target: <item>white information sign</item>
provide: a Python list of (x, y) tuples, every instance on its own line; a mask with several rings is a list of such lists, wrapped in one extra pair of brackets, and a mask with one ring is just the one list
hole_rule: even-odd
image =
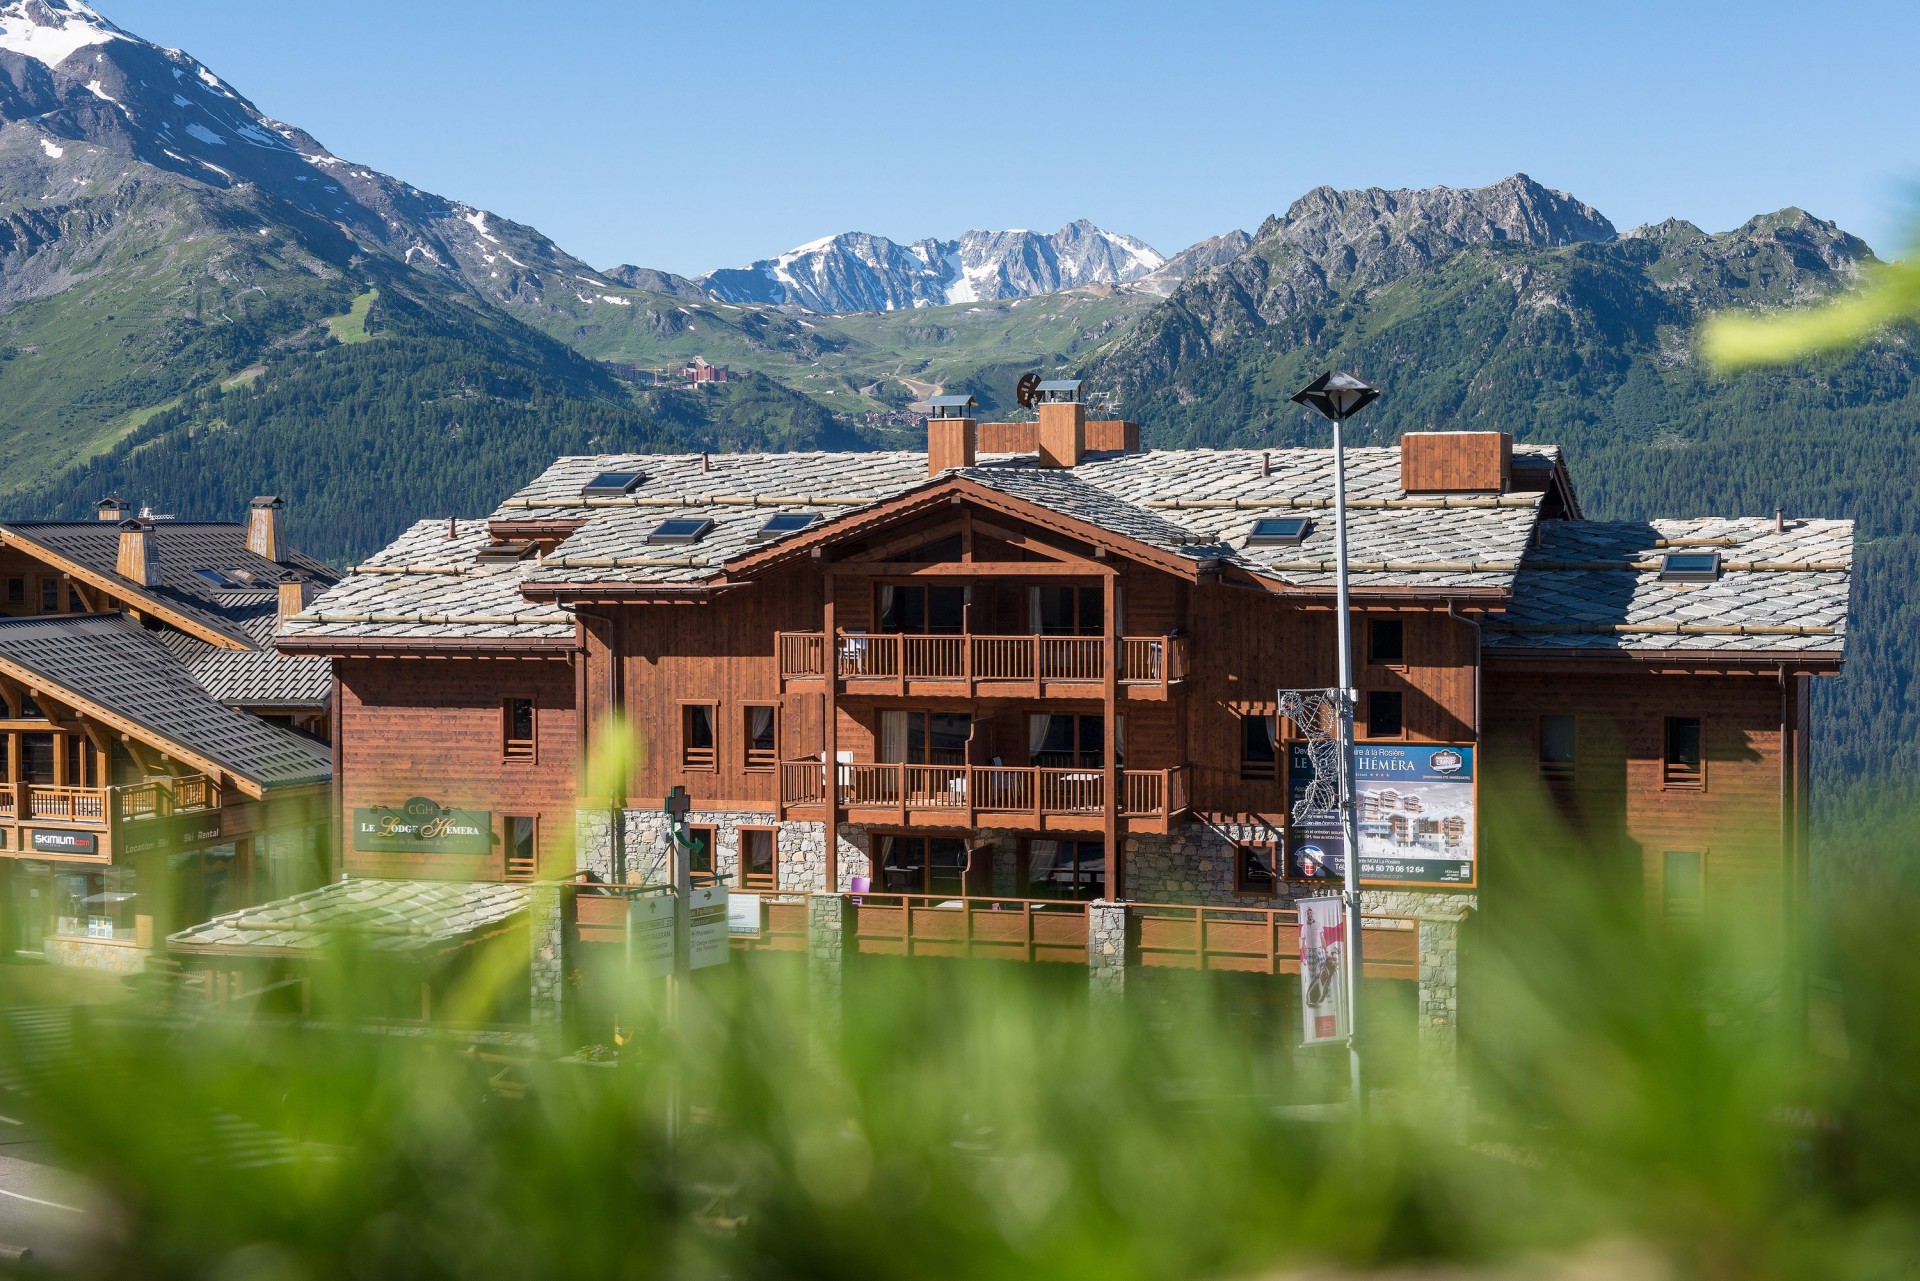
[(628, 923), (631, 962), (635, 979), (663, 977), (673, 972), (675, 937), (675, 900), (670, 894), (630, 898), (628, 902)]
[(1344, 903), (1340, 897), (1319, 897), (1297, 900), (1304, 1042), (1308, 1045), (1344, 1041), (1348, 1034), (1346, 979), (1348, 951), (1345, 940)]
[(692, 889), (689, 898), (690, 915), (689, 930), (689, 968), (696, 969), (727, 963), (729, 959), (729, 921), (728, 892), (725, 886), (704, 886)]
[(732, 891), (727, 895), (729, 936), (758, 938), (761, 932), (761, 894)]

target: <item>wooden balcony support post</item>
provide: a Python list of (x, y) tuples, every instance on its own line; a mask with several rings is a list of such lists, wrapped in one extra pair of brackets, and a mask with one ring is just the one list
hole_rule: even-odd
[(823, 866), (826, 892), (834, 893), (839, 891), (838, 854), (839, 810), (837, 733), (838, 725), (837, 691), (839, 682), (837, 631), (835, 616), (835, 576), (829, 571), (823, 581), (824, 671), (823, 755), (824, 789), (824, 839)]
[(1117, 903), (1125, 898), (1119, 846), (1119, 812), (1121, 780), (1117, 745), (1120, 647), (1120, 630), (1115, 616), (1117, 603), (1117, 573), (1109, 563), (1102, 578), (1105, 633), (1103, 648), (1105, 653), (1103, 703), (1104, 727), (1104, 772), (1103, 819), (1105, 839), (1105, 863), (1104, 874), (1107, 897)]

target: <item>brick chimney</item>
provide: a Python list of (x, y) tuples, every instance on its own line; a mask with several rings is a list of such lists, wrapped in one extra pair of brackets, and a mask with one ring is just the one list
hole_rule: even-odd
[(276, 496), (256, 496), (250, 501), (247, 524), (247, 546), (249, 550), (269, 560), (279, 562), (283, 560), (285, 551), (281, 525), (281, 513), (284, 507), (284, 501)]
[(131, 513), (131, 506), (116, 495), (111, 495), (96, 503), (97, 520), (117, 522), (125, 520)]
[(142, 586), (151, 587), (159, 584), (158, 549), (154, 534), (154, 522), (138, 519), (120, 521), (116, 571), (122, 577)]
[(1041, 467), (1071, 468), (1077, 465), (1086, 450), (1086, 417), (1081, 395), (1083, 384), (1079, 379), (1041, 382), (1039, 390), (1037, 445)]
[(1512, 435), (1501, 432), (1425, 432), (1404, 434), (1401, 439), (1401, 488), (1406, 493), (1457, 493), (1500, 494), (1511, 488)]
[(318, 594), (318, 585), (307, 580), (281, 581), (277, 586), (277, 615), (276, 626), (282, 626), (291, 618), (303, 610)]
[(928, 441), (928, 476), (935, 476), (948, 469), (974, 466), (978, 445), (978, 428), (972, 413), (975, 404), (974, 397), (963, 395), (942, 395), (930, 399), (927, 421)]

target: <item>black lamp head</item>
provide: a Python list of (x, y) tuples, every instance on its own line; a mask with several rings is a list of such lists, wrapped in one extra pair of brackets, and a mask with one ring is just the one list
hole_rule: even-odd
[(1290, 398), (1293, 402), (1312, 407), (1329, 419), (1343, 422), (1380, 397), (1381, 390), (1345, 372), (1330, 372), (1321, 376)]

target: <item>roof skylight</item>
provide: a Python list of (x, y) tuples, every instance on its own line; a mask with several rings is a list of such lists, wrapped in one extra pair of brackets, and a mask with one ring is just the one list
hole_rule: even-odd
[(762, 537), (778, 536), (799, 531), (813, 524), (817, 518), (814, 514), (781, 512), (774, 515), (764, 524), (760, 531)]
[(582, 497), (610, 497), (627, 495), (647, 479), (645, 473), (637, 471), (606, 471), (596, 475), (581, 490)]
[(1720, 575), (1721, 565), (1720, 554), (1716, 551), (1704, 552), (1669, 552), (1662, 557), (1659, 579), (1665, 582), (1688, 582), (1699, 583), (1716, 581)]
[(697, 542), (715, 525), (712, 520), (704, 518), (672, 518), (662, 522), (649, 533), (646, 540), (649, 544), (688, 544)]
[(1297, 545), (1303, 542), (1312, 527), (1312, 519), (1305, 517), (1276, 517), (1257, 520), (1247, 540), (1247, 546), (1270, 546)]

